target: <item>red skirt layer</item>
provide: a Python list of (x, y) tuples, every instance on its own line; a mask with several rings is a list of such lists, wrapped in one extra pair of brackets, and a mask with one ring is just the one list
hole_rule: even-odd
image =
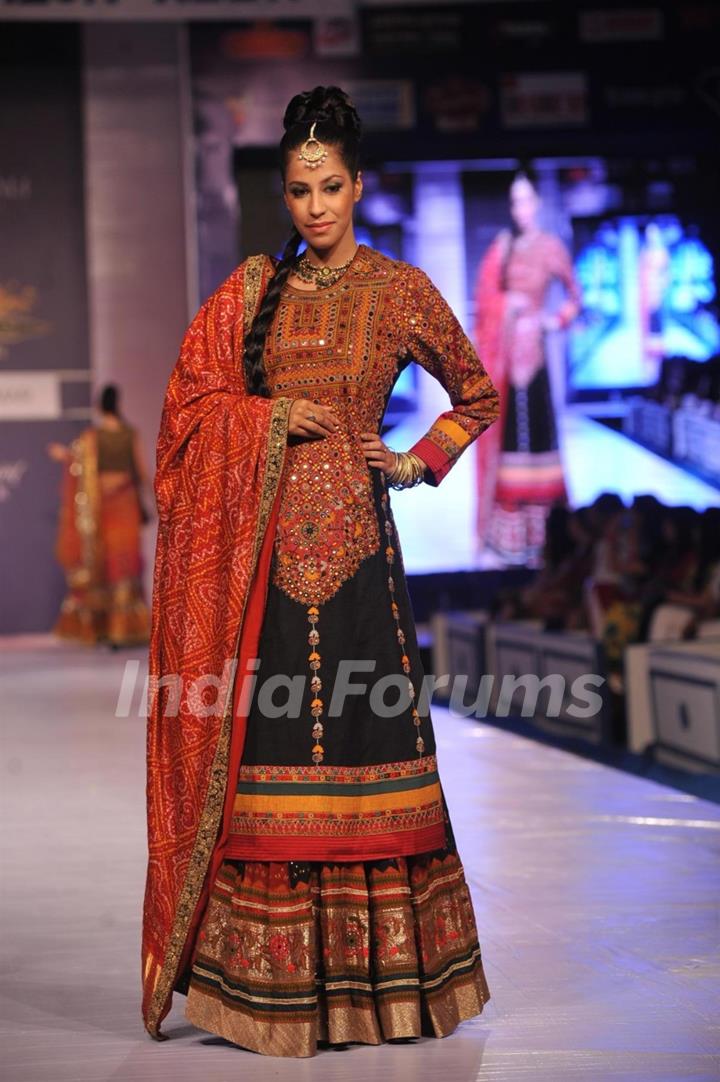
[(100, 491), (96, 540), (96, 570), (90, 574), (82, 564), (82, 546), (77, 544), (76, 560), (66, 570), (68, 587), (54, 631), (61, 637), (90, 644), (105, 640), (120, 645), (146, 643), (150, 636), (150, 616), (142, 589), (141, 518), (136, 489), (132, 481), (112, 491)]

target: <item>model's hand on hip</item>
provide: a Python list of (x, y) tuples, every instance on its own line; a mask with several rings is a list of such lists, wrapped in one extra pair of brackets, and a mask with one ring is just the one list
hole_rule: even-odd
[(340, 428), (340, 420), (332, 409), (306, 399), (298, 399), (293, 401), (289, 413), (288, 431), (290, 435), (307, 437), (320, 438), (333, 434)]
[(378, 433), (360, 433), (367, 464), (379, 468), (387, 475), (393, 472), (397, 462), (396, 453), (385, 445)]

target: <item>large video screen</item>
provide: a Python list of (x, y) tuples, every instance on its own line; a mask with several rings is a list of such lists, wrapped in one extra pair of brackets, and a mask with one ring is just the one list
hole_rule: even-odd
[[(631, 439), (623, 431), (623, 418), (638, 394), (651, 394), (668, 356), (706, 363), (720, 352), (717, 270), (720, 224), (715, 210), (718, 175), (714, 164), (687, 158), (653, 162), (579, 158), (388, 163), (364, 170), (364, 194), (356, 210), (356, 239), (424, 269), (448, 300), (504, 397), (503, 420), (462, 455), (440, 485), (393, 493), (393, 507), (402, 538), (404, 562), (409, 573), (499, 567), (536, 562), (549, 503), (563, 499), (572, 507), (590, 504), (601, 492), (616, 492), (629, 504), (636, 495), (653, 494), (667, 504), (703, 508), (720, 502), (720, 491), (704, 477)], [(384, 436), (393, 448), (409, 448), (449, 405), (440, 383), (413, 364), (399, 378), (385, 416)], [(241, 245), (244, 255), (267, 248), (267, 236), (275, 236), (278, 253), (288, 227), (275, 170), (245, 172), (237, 165), (242, 206)], [(276, 188), (277, 217), (268, 214), (272, 188)], [(252, 210), (255, 190), (263, 213)]]
[(576, 274), (582, 291), (583, 313), (569, 340), (569, 385), (579, 391), (654, 386), (658, 381), (662, 359), (671, 355), (704, 362), (720, 351), (720, 325), (718, 321), (714, 261), (705, 232), (698, 220), (669, 213), (650, 215), (617, 215), (573, 220)]

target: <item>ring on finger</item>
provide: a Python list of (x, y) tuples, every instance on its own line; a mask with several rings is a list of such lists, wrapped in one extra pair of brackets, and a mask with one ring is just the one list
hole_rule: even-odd
[(313, 422), (316, 421), (316, 416), (313, 412), (308, 414), (308, 419)]

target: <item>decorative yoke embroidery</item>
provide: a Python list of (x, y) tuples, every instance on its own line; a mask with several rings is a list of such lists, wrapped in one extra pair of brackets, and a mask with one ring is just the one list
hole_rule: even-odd
[(498, 399), (483, 367), (449, 306), (422, 271), (361, 245), (348, 270), (335, 285), (318, 291), (305, 291), (286, 286), (266, 339), (265, 362), (271, 395), (307, 399), (333, 408), (341, 423), (339, 431), (327, 437), (289, 442), (285, 464), (272, 580), (287, 596), (309, 607), (328, 601), (368, 557), (378, 552), (381, 543), (370, 473), (359, 432), (379, 430), (389, 394), (401, 369), (413, 359), (430, 371), (449, 392), (454, 409), (440, 416), (430, 431), (434, 441), (425, 448), (430, 473), (437, 483), (466, 445), (496, 417)]

